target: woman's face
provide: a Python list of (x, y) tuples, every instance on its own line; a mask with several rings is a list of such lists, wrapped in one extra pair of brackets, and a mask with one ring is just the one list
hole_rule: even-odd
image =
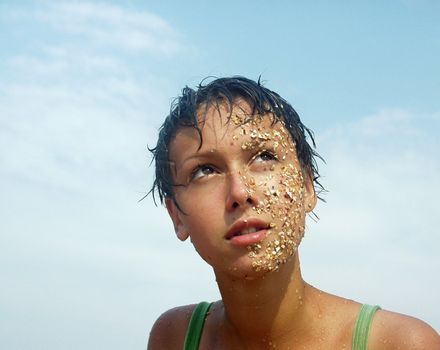
[(298, 161), (294, 144), (287, 130), (280, 121), (272, 126), (272, 115), (249, 117), (250, 106), (239, 99), (232, 109), (232, 117), (228, 120), (229, 110), (225, 104), (220, 109), (210, 108), (202, 128), (202, 145), (200, 149), (200, 136), (194, 128), (181, 128), (170, 144), (170, 157), (175, 185), (175, 199), (184, 212), (179, 211), (171, 199), (167, 199), (167, 207), (179, 236), (183, 237), (188, 234), (197, 251), (214, 269), (232, 273), (237, 276), (250, 276), (275, 270), (294, 255), (304, 233), (305, 213), (313, 209), (316, 203), (314, 188), (309, 176), (304, 176)]

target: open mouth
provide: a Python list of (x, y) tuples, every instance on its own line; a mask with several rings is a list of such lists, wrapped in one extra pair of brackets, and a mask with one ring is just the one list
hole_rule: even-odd
[(238, 220), (233, 224), (225, 236), (225, 239), (235, 241), (238, 239), (241, 241), (251, 240), (251, 237), (261, 236), (262, 237), (266, 235), (266, 231), (275, 225), (267, 222), (258, 218), (247, 218)]
[(249, 234), (254, 233), (261, 230), (267, 229), (269, 227), (265, 226), (267, 227), (252, 227), (246, 228), (240, 231), (233, 234), (231, 234), (233, 235), (227, 238), (230, 239), (233, 237), (245, 235)]
[(238, 247), (246, 247), (250, 246), (254, 244), (260, 244), (264, 240), (268, 233), (268, 229), (274, 226), (264, 221), (254, 218), (243, 220), (237, 221), (231, 228), (225, 237), (231, 245)]

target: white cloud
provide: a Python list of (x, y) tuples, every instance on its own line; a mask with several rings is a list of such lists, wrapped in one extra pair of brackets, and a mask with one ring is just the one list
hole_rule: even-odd
[[(440, 282), (432, 279), (440, 265), (440, 259), (435, 247), (440, 246), (440, 239), (436, 232), (436, 225), (440, 187), (437, 179), (440, 172), (440, 160), (438, 156), (440, 123), (439, 114), (423, 115), (399, 109), (385, 109), (352, 123), (336, 126), (318, 136), (318, 146), (327, 163), (322, 169), (324, 175), (322, 182), (330, 191), (325, 197), (328, 203), (319, 203), (317, 212), (322, 220), (317, 224), (309, 222), (309, 230), (303, 245), (303, 267), (310, 282), (318, 282), (317, 286), (360, 301), (380, 304), (385, 308), (422, 318), (438, 329), (440, 320), (435, 312), (425, 305), (432, 305), (440, 293)], [(422, 288), (429, 283), (430, 289)]]
[[(0, 72), (0, 209), (3, 215), (0, 225), (0, 274), (6, 287), (2, 289), (0, 327), (2, 331), (2, 348), (57, 348), (76, 347), (78, 335), (81, 340), (77, 347), (84, 349), (122, 347), (140, 348), (145, 346), (149, 311), (152, 307), (147, 301), (153, 275), (149, 275), (148, 257), (159, 254), (149, 245), (152, 232), (170, 228), (155, 221), (163, 219), (150, 202), (137, 203), (152, 182), (147, 145), (154, 145), (159, 120), (167, 113), (170, 93), (167, 80), (144, 64), (151, 55), (172, 55), (176, 50), (166, 45), (181, 48), (180, 39), (171, 27), (157, 16), (143, 12), (138, 14), (115, 6), (88, 4), (73, 5), (46, 3), (43, 7), (46, 14), (35, 22), (35, 13), (3, 7), (2, 17), (14, 13), (8, 20), (27, 34), (19, 49), (13, 49), (4, 54)], [(43, 37), (33, 36), (23, 19), (29, 20), (32, 27), (52, 33)], [(143, 66), (135, 66), (127, 52), (137, 54)], [(123, 335), (106, 336), (109, 328), (125, 330)], [(124, 45), (124, 35), (138, 35), (133, 43)], [(97, 46), (98, 32), (104, 30), (107, 36)], [(30, 329), (25, 338), (17, 337), (23, 327)], [(49, 330), (56, 330), (57, 337), (48, 336)], [(75, 25), (81, 26), (79, 33), (74, 30)]]
[(164, 54), (173, 54), (182, 49), (179, 35), (171, 25), (158, 15), (144, 11), (130, 11), (119, 6), (103, 3), (82, 2), (76, 3), (52, 3), (46, 7), (35, 12), (35, 18), (51, 25), (59, 31), (75, 35), (82, 40), (89, 41), (98, 47), (110, 47), (132, 51), (146, 50), (155, 51)]
[(437, 136), (440, 130), (440, 119), (437, 114), (427, 115), (418, 115), (408, 111), (382, 110), (374, 116), (370, 116), (349, 125), (336, 127), (321, 135), (318, 141), (327, 163), (324, 169), (325, 177), (323, 181), (329, 189), (328, 199), (329, 203), (321, 206), (328, 211), (336, 201), (337, 209), (342, 209), (345, 219), (351, 222), (350, 230), (335, 230), (337, 235), (345, 232), (345, 236), (356, 236), (364, 234), (372, 238), (393, 241), (398, 236), (402, 245), (412, 232), (417, 232), (418, 239), (426, 240), (437, 239), (431, 232), (436, 209), (436, 201), (440, 194), (440, 187), (436, 179), (440, 170), (440, 161), (438, 156), (439, 142)]
[[(152, 53), (171, 54), (172, 50), (163, 50), (164, 45), (181, 46), (177, 33), (167, 22), (157, 15), (144, 11), (131, 11), (118, 6), (101, 3), (52, 3), (42, 3), (38, 10), (26, 11), (13, 8), (5, 9), (5, 13), (14, 13), (11, 20), (19, 25), (24, 18), (33, 21), (38, 20), (37, 24), (45, 30), (55, 27), (60, 31), (33, 43), (34, 50), (30, 53), (10, 53), (6, 58), (0, 85), (1, 159), (3, 163), (2, 172), (8, 176), (15, 176), (43, 185), (84, 191), (90, 183), (96, 181), (97, 191), (104, 187), (98, 179), (105, 174), (121, 179), (128, 174), (133, 177), (147, 160), (146, 143), (151, 145), (155, 138), (153, 128), (158, 126), (153, 122), (166, 113), (168, 101), (165, 82), (153, 72), (141, 67), (142, 74), (121, 54), (131, 40), (138, 42), (138, 48), (149, 48), (139, 58)], [(89, 41), (98, 40), (96, 34), (104, 31), (107, 38), (98, 45)], [(143, 36), (150, 37), (149, 41), (143, 40)], [(29, 35), (29, 42), (35, 39)]]
[(353, 126), (355, 132), (367, 137), (384, 136), (388, 136), (394, 133), (400, 133), (400, 136), (407, 136), (413, 134), (416, 130), (410, 126), (411, 116), (407, 111), (399, 109), (384, 109), (373, 115), (365, 117), (354, 125)]

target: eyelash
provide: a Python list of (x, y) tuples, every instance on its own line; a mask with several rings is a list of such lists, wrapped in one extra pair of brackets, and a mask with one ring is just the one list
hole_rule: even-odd
[(196, 177), (197, 173), (198, 172), (203, 169), (208, 169), (208, 168), (212, 170), (213, 171), (209, 174), (203, 174), (204, 176), (208, 176), (214, 173), (215, 171), (215, 167), (209, 164), (200, 164), (191, 172), (190, 179), (193, 180), (200, 178), (201, 177)]
[[(216, 172), (216, 168), (213, 165), (209, 164), (200, 164), (191, 172), (190, 176), (190, 180), (196, 180), (200, 178), (214, 174)], [(269, 150), (263, 150), (255, 155), (252, 159), (252, 161), (254, 161), (258, 158), (268, 157), (270, 159), (262, 159), (263, 163), (264, 162), (278, 161), (278, 156), (273, 152)], [(209, 174), (202, 174), (201, 176), (197, 176), (197, 173), (202, 170), (206, 170), (207, 169), (211, 170)]]
[(265, 156), (269, 156), (270, 159), (266, 159), (265, 161), (277, 161), (278, 159), (277, 155), (273, 152), (269, 150), (263, 150), (254, 156), (254, 160), (255, 159), (259, 157)]

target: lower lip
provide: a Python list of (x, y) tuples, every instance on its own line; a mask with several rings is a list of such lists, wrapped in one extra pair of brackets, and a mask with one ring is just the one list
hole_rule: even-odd
[(267, 230), (265, 229), (263, 230), (257, 231), (252, 233), (236, 236), (231, 237), (229, 240), (230, 243), (235, 246), (248, 246), (253, 244), (257, 244), (264, 240), (267, 234)]

